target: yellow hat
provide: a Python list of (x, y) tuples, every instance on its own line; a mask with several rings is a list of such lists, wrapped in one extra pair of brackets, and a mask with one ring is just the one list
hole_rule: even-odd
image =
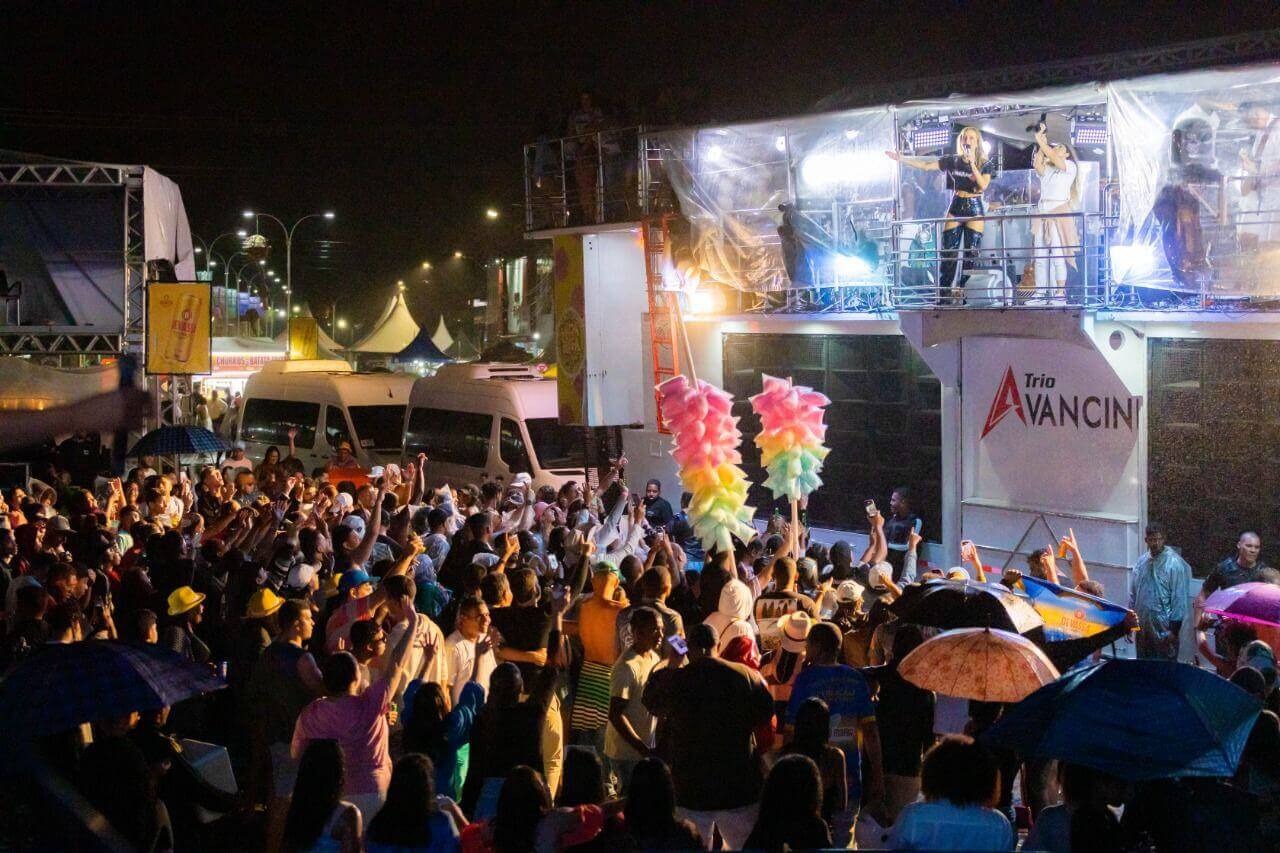
[(274, 592), (266, 587), (254, 593), (249, 600), (246, 612), (247, 618), (262, 618), (274, 614), (282, 605), (284, 600)]
[(323, 593), (325, 598), (331, 598), (339, 594), (340, 582), (343, 573), (335, 573), (323, 584)]
[(196, 592), (189, 586), (183, 586), (176, 589), (169, 595), (167, 600), (169, 616), (176, 616), (188, 612), (203, 602), (206, 598), (205, 594)]

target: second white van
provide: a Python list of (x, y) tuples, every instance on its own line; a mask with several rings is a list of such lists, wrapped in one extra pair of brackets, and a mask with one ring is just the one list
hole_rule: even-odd
[(405, 425), (404, 458), (411, 461), (420, 451), (427, 455), (426, 477), (429, 485), (480, 483), (485, 477), (510, 483), (517, 473), (529, 473), (536, 488), (547, 484), (557, 488), (570, 480), (585, 481), (585, 454), (583, 430), (558, 423), (557, 382), (542, 377), (538, 369), (524, 365), (472, 363), (443, 366), (435, 376), (418, 379), (412, 389)]

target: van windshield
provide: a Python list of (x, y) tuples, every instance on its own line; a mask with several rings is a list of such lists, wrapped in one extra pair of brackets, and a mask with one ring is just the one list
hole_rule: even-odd
[(385, 451), (397, 451), (401, 448), (406, 405), (368, 405), (366, 406), (350, 406), (348, 410), (359, 444), (363, 448)]
[(561, 425), (557, 418), (536, 418), (527, 420), (525, 424), (539, 465), (544, 470), (561, 469), (583, 469), (585, 464), (583, 435), (580, 429)]

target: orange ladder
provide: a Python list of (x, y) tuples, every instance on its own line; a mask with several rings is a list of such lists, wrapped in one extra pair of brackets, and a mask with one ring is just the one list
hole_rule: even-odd
[(661, 395), (656, 392), (656, 386), (680, 373), (676, 325), (677, 319), (672, 308), (672, 300), (678, 299), (678, 294), (666, 292), (663, 280), (663, 270), (669, 259), (665, 253), (669, 238), (669, 224), (672, 214), (664, 214), (659, 217), (646, 218), (642, 223), (646, 272), (646, 281), (650, 322), (649, 327), (652, 358), (657, 430), (661, 433), (670, 434), (662, 413)]

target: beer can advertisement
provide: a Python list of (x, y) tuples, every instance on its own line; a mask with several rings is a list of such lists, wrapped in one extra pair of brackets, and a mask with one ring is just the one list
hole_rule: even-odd
[(211, 288), (209, 284), (192, 282), (172, 283), (151, 282), (147, 287), (147, 340), (145, 365), (147, 374), (192, 375), (206, 375), (211, 373)]

